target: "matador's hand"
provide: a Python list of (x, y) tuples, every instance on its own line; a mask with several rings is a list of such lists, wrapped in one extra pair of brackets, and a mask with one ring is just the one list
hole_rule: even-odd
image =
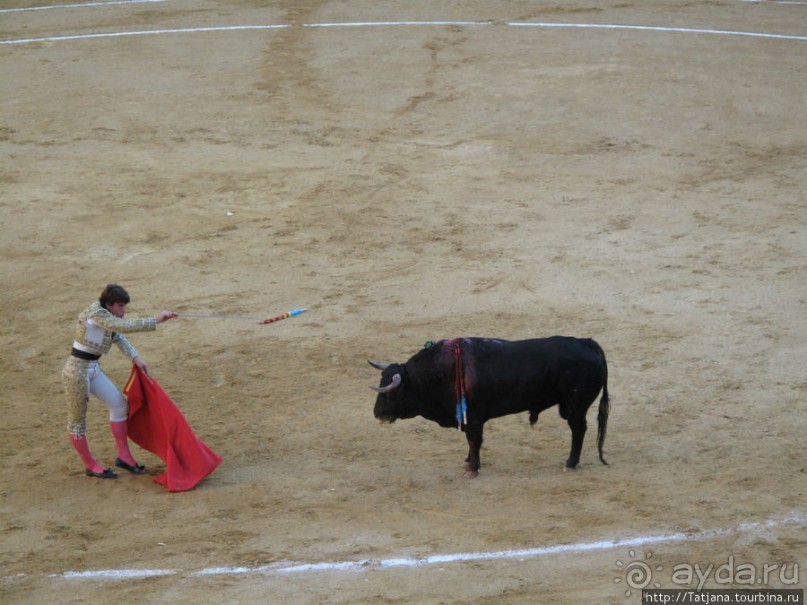
[(161, 311), (156, 317), (156, 321), (158, 324), (173, 318), (177, 317), (176, 313), (169, 311)]
[(149, 376), (149, 367), (147, 363), (143, 359), (137, 356), (131, 361), (147, 376)]

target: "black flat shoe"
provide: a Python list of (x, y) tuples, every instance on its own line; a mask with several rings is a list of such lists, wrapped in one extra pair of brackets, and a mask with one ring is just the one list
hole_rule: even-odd
[(86, 475), (92, 477), (100, 478), (105, 479), (116, 479), (118, 476), (116, 472), (109, 468), (105, 468), (102, 472), (98, 473), (90, 470), (91, 469), (85, 469)]
[(136, 464), (135, 465), (131, 465), (119, 458), (116, 458), (115, 463), (116, 466), (125, 470), (126, 470), (135, 475), (142, 475), (146, 473), (145, 466)]

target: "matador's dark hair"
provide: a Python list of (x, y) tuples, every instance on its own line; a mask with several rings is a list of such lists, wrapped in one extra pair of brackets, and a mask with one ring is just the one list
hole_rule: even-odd
[(115, 303), (122, 303), (127, 304), (131, 301), (128, 292), (121, 286), (116, 284), (108, 284), (102, 293), (99, 299), (100, 304), (105, 308)]

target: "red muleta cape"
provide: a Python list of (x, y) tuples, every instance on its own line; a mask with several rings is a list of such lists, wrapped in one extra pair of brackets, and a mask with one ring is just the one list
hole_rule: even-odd
[(194, 434), (182, 413), (155, 380), (144, 375), (137, 366), (133, 366), (132, 372), (124, 390), (129, 402), (128, 436), (139, 446), (161, 458), (166, 464), (166, 472), (154, 478), (155, 482), (164, 486), (171, 492), (187, 491), (193, 488), (219, 465), (222, 459)]

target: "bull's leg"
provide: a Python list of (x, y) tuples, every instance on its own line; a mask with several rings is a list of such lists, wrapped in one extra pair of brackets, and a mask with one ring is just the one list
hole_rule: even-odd
[(580, 417), (572, 417), (567, 420), (572, 433), (572, 443), (569, 457), (566, 462), (565, 467), (566, 471), (574, 470), (578, 465), (585, 435), (587, 428), (586, 416)]
[(481, 464), (480, 455), (480, 451), (483, 440), (483, 425), (476, 425), (470, 424), (465, 427), (466, 438), (469, 446), (469, 453), (464, 465), (465, 471), (464, 476), (468, 478), (473, 478), (477, 477)]

